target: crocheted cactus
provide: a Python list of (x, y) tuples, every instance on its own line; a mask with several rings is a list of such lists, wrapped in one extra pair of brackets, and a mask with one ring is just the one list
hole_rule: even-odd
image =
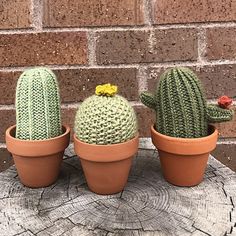
[(159, 84), (154, 95), (150, 93), (146, 92), (141, 93), (140, 98), (142, 103), (156, 111), (156, 120), (155, 129), (159, 132), (168, 136), (184, 138), (194, 138), (203, 137), (208, 135), (208, 123), (228, 121), (232, 119), (233, 115), (233, 111), (231, 110), (223, 109), (217, 106), (211, 105), (207, 105), (203, 93), (200, 81), (194, 73), (189, 68), (175, 68), (167, 71), (161, 76)]
[(91, 144), (96, 144), (101, 145), (121, 143), (129, 140), (133, 138), (137, 135), (137, 122), (136, 115), (132, 107), (124, 97), (116, 95), (117, 87), (109, 84), (102, 85), (96, 87), (96, 94), (88, 98), (82, 103), (77, 112), (75, 119), (74, 131), (78, 139), (84, 142)]
[(52, 138), (61, 135), (62, 131), (61, 125), (60, 106), (60, 102), (59, 89), (56, 77), (54, 73), (50, 70), (46, 68), (35, 68), (24, 71), (18, 80), (16, 91), (16, 138), (26, 140), (42, 140)]

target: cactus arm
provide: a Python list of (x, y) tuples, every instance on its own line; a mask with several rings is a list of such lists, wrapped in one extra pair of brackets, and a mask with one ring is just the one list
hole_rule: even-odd
[(207, 117), (208, 121), (212, 123), (221, 122), (229, 121), (233, 119), (234, 111), (232, 110), (227, 109), (223, 109), (215, 105), (208, 105), (207, 108)]
[(140, 95), (140, 99), (143, 104), (152, 109), (156, 109), (156, 102), (154, 96), (154, 95), (149, 92), (142, 92)]

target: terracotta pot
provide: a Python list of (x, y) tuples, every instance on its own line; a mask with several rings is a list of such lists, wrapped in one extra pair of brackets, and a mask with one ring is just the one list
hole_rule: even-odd
[(209, 155), (211, 151), (215, 149), (218, 136), (218, 132), (216, 128), (212, 126), (209, 126), (209, 135), (205, 137), (199, 138), (177, 138), (168, 136), (161, 134), (154, 129), (152, 125), (151, 130), (152, 141), (158, 150), (163, 174), (165, 179), (170, 183), (179, 186), (194, 186), (199, 184), (203, 180), (204, 174), (206, 168)]
[(65, 148), (69, 145), (70, 135), (70, 128), (67, 126), (63, 126), (64, 133), (57, 137), (45, 140), (21, 140), (15, 138), (16, 125), (9, 127), (6, 131), (6, 143), (8, 151), (12, 153), (13, 157), (17, 170), (20, 180), (24, 185), (32, 188), (45, 187), (50, 185), (55, 182), (58, 176)]
[(74, 146), (76, 154), (80, 157), (81, 162), (85, 177), (89, 187), (93, 192), (100, 194), (114, 194), (122, 191), (126, 184), (131, 166), (133, 157), (136, 153), (138, 149), (139, 140), (138, 135), (133, 139), (123, 143), (118, 144), (106, 145), (97, 145), (85, 143), (81, 141), (74, 135)]

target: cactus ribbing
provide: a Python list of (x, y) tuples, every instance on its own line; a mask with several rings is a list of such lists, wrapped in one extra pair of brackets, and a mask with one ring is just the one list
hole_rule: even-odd
[(203, 137), (208, 135), (208, 122), (222, 122), (231, 120), (233, 116), (233, 111), (219, 108), (218, 106), (211, 105), (207, 106), (203, 93), (200, 81), (194, 73), (189, 68), (175, 68), (167, 71), (161, 76), (159, 84), (154, 96), (150, 93), (146, 92), (141, 93), (140, 98), (143, 103), (156, 111), (156, 122), (155, 127), (157, 131), (168, 136), (184, 138), (196, 138)]
[(60, 102), (59, 89), (56, 77), (54, 73), (50, 70), (46, 68), (35, 68), (24, 71), (18, 80), (16, 91), (16, 138), (26, 140), (42, 140), (52, 138), (61, 135), (62, 131), (61, 125), (60, 106)]
[(124, 97), (117, 95), (113, 95), (114, 90), (109, 84), (102, 87), (111, 91), (110, 94), (104, 94), (102, 89), (98, 85), (97, 93), (98, 95), (94, 95), (88, 98), (82, 103), (77, 112), (75, 119), (75, 123), (74, 130), (77, 138), (84, 142), (91, 144), (96, 144), (103, 145), (120, 143), (125, 142), (135, 137), (137, 133), (137, 122), (135, 113), (132, 107)]

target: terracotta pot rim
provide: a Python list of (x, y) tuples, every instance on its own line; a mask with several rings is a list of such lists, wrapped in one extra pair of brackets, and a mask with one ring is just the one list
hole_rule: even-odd
[(216, 135), (217, 133), (218, 135), (218, 131), (215, 126), (211, 125), (208, 126), (212, 128), (213, 128), (214, 131), (209, 135), (204, 137), (196, 138), (184, 138), (174, 137), (166, 135), (159, 133), (154, 127), (154, 123), (151, 127), (151, 132), (157, 135), (162, 138), (167, 140), (176, 142), (178, 139), (178, 142), (188, 143), (188, 142), (192, 143), (193, 142), (201, 142), (205, 140), (207, 140), (212, 137)]
[(41, 140), (26, 140), (18, 139), (14, 137), (11, 135), (11, 131), (16, 128), (16, 125), (13, 125), (9, 127), (6, 131), (6, 136), (10, 137), (9, 138), (18, 142), (22, 142), (26, 143), (24, 142), (31, 143), (41, 143), (48, 142), (50, 140), (56, 140), (62, 138), (62, 137), (67, 135), (70, 131), (70, 127), (67, 125), (62, 125), (63, 129), (64, 127), (65, 132), (62, 134), (58, 136), (52, 138)]
[(12, 136), (12, 132), (16, 130), (16, 125), (13, 125), (6, 130), (6, 143), (8, 151), (12, 153), (14, 155), (28, 157), (40, 157), (52, 155), (56, 153), (63, 152), (68, 145), (69, 145), (70, 135), (70, 128), (67, 124), (62, 126), (64, 133), (56, 137), (48, 139), (42, 140), (24, 140), (18, 139)]
[(125, 142), (114, 144), (103, 145), (91, 144), (83, 142), (77, 138), (75, 134), (74, 135), (74, 146), (76, 154), (82, 159), (85, 160), (95, 162), (111, 162), (123, 160), (131, 157), (136, 153), (138, 149), (139, 139), (139, 133), (137, 133), (137, 135), (133, 138)]
[(162, 134), (155, 130), (154, 125), (152, 125), (151, 128), (151, 133), (153, 144), (159, 149), (166, 152), (175, 154), (184, 155), (197, 155), (207, 153), (212, 151), (216, 147), (216, 143), (218, 136), (218, 130), (213, 125), (209, 125), (209, 126), (212, 130), (211, 134), (207, 136), (199, 138), (183, 138), (173, 137)]

